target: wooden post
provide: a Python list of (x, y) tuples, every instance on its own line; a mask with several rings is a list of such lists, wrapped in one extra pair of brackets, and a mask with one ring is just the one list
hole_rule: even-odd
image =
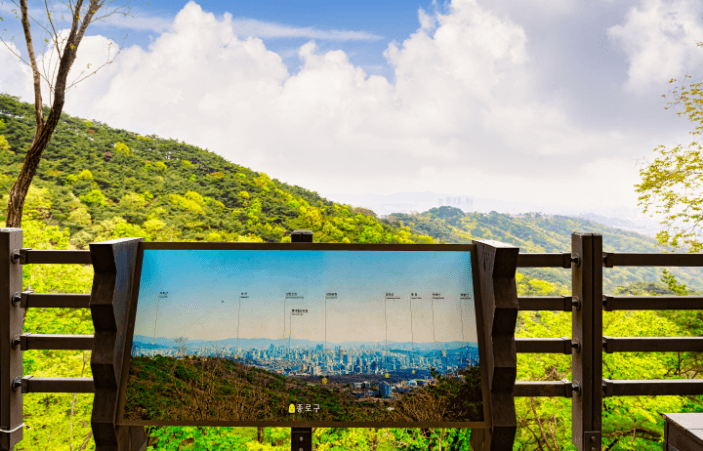
[(492, 240), (474, 240), (480, 276), (480, 290), (482, 302), (476, 305), (477, 315), (482, 315), (483, 321), (486, 361), (479, 364), (487, 368), (489, 399), (483, 400), (490, 403), (491, 419), (491, 430), (472, 430), (470, 444), (474, 451), (512, 451), (517, 427), (513, 392), (516, 375), (516, 354), (515, 331), (518, 308), (517, 288), (515, 278), (519, 248)]
[(602, 235), (593, 233), (572, 233), (572, 258), (577, 256), (577, 261), (572, 263), (572, 289), (574, 308), (572, 312), (572, 336), (574, 341), (572, 352), (572, 379), (574, 389), (572, 393), (572, 443), (580, 451), (601, 451), (602, 378), (602, 274), (603, 270)]
[(23, 314), (19, 299), (14, 296), (22, 291), (22, 266), (19, 260), (19, 253), (15, 259), (14, 254), (22, 248), (22, 229), (16, 228), (0, 228), (0, 449), (11, 451), (16, 444), (23, 439), (23, 408), (22, 391), (15, 383), (15, 379), (22, 379), (22, 353), (21, 348), (12, 346), (13, 338), (17, 335), (21, 335), (23, 330)]
[[(291, 430), (291, 451), (312, 451), (312, 428), (306, 427), (293, 427)], [(298, 243), (302, 242), (313, 243), (313, 233), (309, 230), (296, 230), (291, 233), (291, 243)]]
[(90, 302), (91, 312), (95, 330), (91, 366), (95, 387), (94, 403), (91, 424), (96, 445), (96, 451), (138, 451), (146, 442), (144, 426), (115, 426), (119, 386), (123, 364), (124, 349), (126, 338), (126, 328), (129, 316), (130, 299), (134, 281), (139, 242), (144, 238), (124, 238), (102, 242), (89, 244), (92, 262), (95, 271)]

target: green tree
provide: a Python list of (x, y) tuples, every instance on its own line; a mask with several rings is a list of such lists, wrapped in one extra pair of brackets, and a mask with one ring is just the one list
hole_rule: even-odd
[(117, 142), (114, 146), (115, 150), (116, 153), (124, 155), (130, 155), (130, 150), (129, 148), (126, 144), (121, 142)]
[(678, 295), (688, 295), (689, 293), (687, 289), (685, 284), (678, 284), (674, 275), (670, 273), (664, 268), (662, 278), (662, 282), (666, 283), (670, 290)]
[[(113, 9), (102, 16), (97, 15), (98, 11), (103, 12), (106, 0), (91, 0), (86, 4), (81, 0), (65, 3), (72, 24), (67, 36), (63, 38), (54, 25), (56, 14), (50, 2), (45, 2), (48, 25), (37, 21), (36, 17), (30, 17), (27, 0), (19, 0), (19, 12), (13, 10), (16, 17), (22, 24), (29, 61), (25, 61), (4, 39), (0, 38), (6, 46), (14, 55), (31, 68), (33, 76), (34, 98), (35, 133), (30, 147), (26, 154), (21, 170), (9, 193), (7, 212), (7, 227), (21, 227), (22, 215), (25, 199), (44, 152), (60, 120), (65, 100), (66, 91), (87, 77), (93, 74), (110, 61), (95, 69), (92, 73), (85, 75), (85, 70), (79, 74), (76, 80), (69, 82), (68, 77), (76, 58), (79, 46), (89, 25), (94, 22), (120, 12), (125, 5)], [(58, 67), (55, 73), (51, 73), (51, 69), (43, 66), (44, 72), (40, 72), (37, 62), (31, 29), (30, 18), (48, 33), (49, 37), (44, 39), (48, 51), (57, 53)], [(49, 84), (49, 99), (53, 98), (53, 103), (46, 118), (41, 89), (42, 79)]]
[(95, 205), (100, 207), (104, 207), (106, 205), (106, 201), (105, 197), (102, 192), (98, 189), (93, 189), (88, 194), (80, 196), (79, 199), (84, 203), (90, 206)]
[[(660, 245), (678, 248), (688, 245), (690, 252), (700, 252), (703, 248), (703, 244), (700, 239), (700, 225), (703, 218), (703, 197), (700, 192), (700, 183), (703, 179), (703, 160), (701, 156), (702, 147), (698, 141), (692, 141), (686, 149), (679, 144), (670, 150), (661, 145), (654, 149), (660, 155), (650, 164), (639, 171), (643, 182), (635, 185), (637, 192), (642, 193), (638, 205), (643, 206), (646, 214), (653, 206), (656, 213), (666, 215), (662, 223), (667, 228), (656, 235)], [(673, 94), (678, 95), (673, 102), (668, 102), (666, 106), (683, 104), (686, 109), (682, 112), (677, 112), (678, 117), (686, 113), (690, 122), (696, 124), (695, 130), (688, 133), (695, 136), (703, 133), (703, 94), (702, 83), (694, 83), (687, 87), (681, 86), (680, 91), (674, 89)], [(703, 42), (698, 42), (697, 46), (703, 46)], [(673, 83), (677, 79), (673, 79), (668, 82)]]
[(9, 151), (10, 151), (10, 146), (7, 140), (3, 134), (4, 129), (6, 125), (4, 121), (0, 118), (0, 152)]
[[(664, 421), (656, 412), (681, 412), (689, 401), (684, 397), (672, 396), (606, 397), (603, 402), (603, 448), (612, 451), (637, 450), (649, 451), (660, 450)], [(515, 449), (576, 451), (571, 442), (571, 400), (556, 398), (516, 398), (516, 413), (518, 422)], [(603, 378), (616, 380), (639, 379), (665, 379), (670, 377), (669, 368), (674, 365), (674, 353), (614, 353), (603, 355)], [(651, 311), (617, 311), (603, 313), (603, 335), (633, 337), (656, 336), (676, 336), (681, 334), (681, 329), (667, 319)], [(556, 354), (518, 354), (517, 380), (548, 381), (571, 380), (571, 356)], [(571, 336), (570, 313), (542, 311), (538, 314), (534, 312), (519, 312), (519, 321), (523, 325), (516, 334), (516, 338), (541, 338)]]

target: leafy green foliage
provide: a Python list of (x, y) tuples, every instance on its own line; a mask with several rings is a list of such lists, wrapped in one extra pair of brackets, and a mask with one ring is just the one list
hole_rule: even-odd
[[(638, 199), (646, 214), (653, 207), (656, 213), (667, 215), (661, 223), (667, 227), (656, 236), (660, 245), (676, 248), (687, 247), (690, 252), (700, 252), (703, 248), (703, 244), (700, 240), (700, 226), (703, 219), (703, 198), (699, 193), (700, 184), (703, 179), (701, 151), (703, 148), (698, 141), (692, 141), (685, 151), (680, 144), (669, 150), (663, 144), (654, 149), (660, 155), (650, 164), (639, 171), (643, 183), (634, 185), (642, 195)], [(674, 90), (672, 94), (678, 94), (675, 100), (667, 103), (666, 110), (671, 105), (683, 104), (686, 109), (682, 112), (677, 112), (678, 117), (685, 113), (691, 123), (697, 124), (695, 130), (688, 133), (695, 136), (703, 134), (703, 83), (693, 83), (689, 87), (681, 86), (680, 91)], [(668, 83), (673, 83), (677, 79), (671, 79)], [(703, 41), (696, 44), (703, 47)]]
[[(598, 223), (579, 218), (559, 216), (547, 216), (531, 213), (518, 215), (500, 214), (492, 211), (489, 215), (478, 213), (465, 213), (456, 207), (445, 206), (431, 209), (425, 213), (410, 215), (395, 212), (380, 221), (399, 228), (406, 227), (413, 232), (426, 234), (445, 243), (468, 243), (475, 239), (492, 239), (519, 247), (522, 253), (556, 253), (569, 252), (571, 248), (571, 233), (575, 231), (590, 231), (603, 235), (604, 252), (630, 252), (645, 253), (662, 252), (655, 239), (632, 232), (614, 229)], [(655, 267), (617, 267), (605, 269), (603, 275), (605, 292), (610, 292), (618, 286), (644, 280), (659, 280), (660, 274)], [(521, 268), (520, 272), (525, 275), (562, 286), (571, 286), (571, 269), (549, 268)], [(703, 273), (697, 268), (678, 267), (669, 270), (678, 278), (686, 282), (689, 286), (703, 289)], [(663, 251), (672, 251), (670, 247)]]

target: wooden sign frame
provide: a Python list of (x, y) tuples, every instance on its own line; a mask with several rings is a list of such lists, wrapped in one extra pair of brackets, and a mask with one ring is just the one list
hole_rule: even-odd
[[(481, 252), (475, 244), (439, 245), (407, 244), (343, 244), (297, 243), (293, 247), (287, 243), (228, 243), (140, 242), (138, 251), (135, 276), (131, 296), (130, 316), (126, 331), (127, 339), (124, 349), (122, 376), (116, 420), (117, 425), (184, 425), (249, 427), (253, 426), (292, 427), (382, 427), (405, 428), (430, 427), (453, 428), (492, 429), (492, 407), (489, 383), (495, 370), (488, 367), (487, 363), (497, 360), (488, 355), (490, 346), (486, 346), (486, 338), (490, 336), (484, 325), (488, 315), (484, 308), (483, 293), (486, 284), (481, 282), (480, 269)], [(413, 251), (470, 252), (476, 317), (484, 412), (484, 422), (405, 422), (401, 423), (385, 422), (360, 422), (346, 423), (334, 421), (251, 421), (245, 422), (225, 421), (169, 422), (128, 420), (122, 418), (126, 394), (140, 283), (141, 269), (144, 251), (149, 249), (176, 250), (245, 250), (249, 251), (278, 250), (290, 252), (303, 251)], [(511, 355), (515, 356), (514, 337)], [(514, 248), (516, 258), (518, 248)]]

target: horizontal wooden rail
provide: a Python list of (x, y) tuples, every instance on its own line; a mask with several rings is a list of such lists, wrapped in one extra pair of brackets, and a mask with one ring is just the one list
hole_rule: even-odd
[(557, 311), (565, 311), (572, 312), (572, 296), (536, 296), (534, 297), (518, 297), (519, 309), (521, 311), (538, 311), (542, 310)]
[(515, 381), (514, 396), (517, 397), (559, 397), (572, 398), (573, 387), (571, 382), (565, 379), (561, 381)]
[[(699, 379), (691, 380), (643, 380), (615, 381), (603, 379), (604, 397), (616, 396), (671, 395), (695, 395), (703, 393), (703, 380)], [(93, 378), (53, 378), (25, 376), (22, 381), (22, 393), (38, 392), (55, 393), (95, 393)], [(572, 383), (566, 379), (561, 381), (515, 381), (514, 397), (560, 397), (571, 398), (573, 390)]]
[[(675, 395), (682, 396), (703, 394), (703, 379), (669, 380), (626, 380), (614, 381), (603, 378), (603, 397), (622, 396), (662, 396)], [(565, 379), (561, 381), (515, 381), (514, 397), (560, 397), (571, 398), (574, 389), (571, 382)]]
[(25, 333), (15, 338), (15, 344), (20, 344), (21, 350), (86, 350), (93, 350), (94, 335), (67, 335), (37, 334)]
[[(624, 266), (688, 266), (699, 267), (703, 266), (703, 254), (673, 254), (651, 253), (609, 253), (603, 252), (603, 260), (605, 267)], [(25, 264), (92, 264), (89, 250), (44, 250), (20, 249), (20, 263)], [(572, 258), (571, 253), (520, 253), (518, 257), (517, 267), (552, 267), (571, 268)]]
[(636, 253), (617, 253), (603, 252), (603, 262), (605, 267), (626, 266), (666, 266), (699, 267), (703, 266), (703, 254), (690, 254)]
[(572, 345), (571, 338), (565, 337), (559, 338), (521, 338), (515, 339), (517, 353), (554, 353), (567, 354), (571, 355)]
[(703, 337), (611, 337), (603, 336), (603, 350), (608, 353), (619, 352), (703, 352)]
[(89, 250), (43, 250), (19, 249), (19, 260), (21, 264), (92, 264), (91, 255)]
[(703, 310), (703, 297), (693, 296), (616, 296), (604, 295), (603, 298), (604, 311), (625, 310)]
[(517, 267), (552, 267), (571, 268), (571, 253), (532, 253), (524, 254), (518, 254)]
[(21, 308), (89, 308), (91, 295), (87, 294), (57, 293), (43, 293), (23, 292), (21, 299)]
[(614, 380), (603, 379), (603, 397), (622, 396), (658, 396), (677, 395), (681, 396), (690, 395), (698, 395), (703, 394), (703, 379), (665, 380)]
[(59, 377), (34, 377), (30, 375), (22, 377), (21, 383), (22, 393), (95, 393), (94, 381), (93, 378), (89, 378), (75, 377), (71, 378)]

